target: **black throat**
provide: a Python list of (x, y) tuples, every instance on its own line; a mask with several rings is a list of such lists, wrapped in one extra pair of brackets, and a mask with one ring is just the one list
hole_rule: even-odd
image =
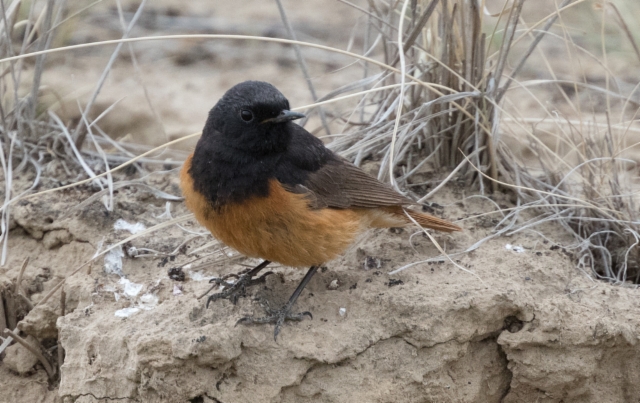
[(269, 189), (269, 179), (273, 177), (273, 173), (281, 157), (280, 153), (268, 154), (257, 157), (242, 150), (236, 149), (210, 136), (203, 136), (199, 141), (194, 153), (189, 172), (194, 182), (194, 189), (204, 195), (209, 202), (216, 208), (228, 203), (238, 203), (255, 196), (267, 197)]
[(229, 143), (219, 132), (206, 131), (197, 144), (192, 160), (189, 173), (193, 179), (195, 190), (204, 195), (213, 207), (217, 208), (229, 203), (240, 203), (252, 197), (269, 197), (269, 181), (274, 178), (284, 185), (292, 188), (300, 184), (304, 185), (310, 173), (317, 171), (329, 161), (336, 158), (334, 154), (324, 146), (321, 141), (299, 126), (292, 123), (281, 128), (290, 132), (285, 136), (280, 136), (281, 140), (286, 139), (278, 147), (258, 150), (239, 147), (233, 142)]

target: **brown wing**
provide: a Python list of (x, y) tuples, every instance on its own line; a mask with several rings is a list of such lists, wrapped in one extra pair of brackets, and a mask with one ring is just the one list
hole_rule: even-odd
[(310, 173), (306, 181), (302, 184), (297, 185), (291, 190), (297, 193), (307, 193), (312, 208), (322, 208), (326, 207), (343, 208), (353, 207), (372, 208), (386, 206), (397, 206), (415, 204), (414, 202), (395, 191), (392, 187), (381, 182), (351, 163), (341, 158), (336, 158), (329, 161), (315, 172)]
[[(326, 207), (341, 208), (357, 207), (362, 208), (383, 208), (388, 213), (395, 215), (401, 220), (408, 224), (413, 222), (405, 216), (405, 212), (423, 227), (448, 232), (462, 230), (458, 226), (445, 220), (423, 213), (404, 208), (402, 207), (416, 203), (395, 191), (392, 187), (381, 182), (349, 162), (340, 158), (333, 158), (315, 172), (310, 173), (304, 184), (299, 184), (287, 190), (303, 194), (308, 198), (310, 206), (317, 209)], [(386, 223), (385, 227), (391, 224)]]

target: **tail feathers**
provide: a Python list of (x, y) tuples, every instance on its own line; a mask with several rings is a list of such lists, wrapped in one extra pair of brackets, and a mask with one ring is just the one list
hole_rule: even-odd
[[(408, 209), (403, 210), (421, 226), (425, 228), (428, 228), (440, 231), (447, 232), (461, 231), (462, 228), (446, 220), (435, 217), (425, 213), (423, 213)], [(406, 216), (405, 215), (405, 219), (409, 222), (411, 222)]]

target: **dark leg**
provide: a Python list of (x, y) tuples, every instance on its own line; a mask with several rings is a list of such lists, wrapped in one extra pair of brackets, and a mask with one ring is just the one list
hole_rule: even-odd
[[(246, 295), (246, 289), (251, 286), (261, 283), (264, 283), (267, 276), (274, 273), (272, 272), (268, 272), (256, 279), (253, 278), (270, 263), (267, 259), (253, 269), (244, 271), (239, 274), (231, 274), (218, 278), (212, 278), (209, 282), (214, 284), (213, 288), (221, 285), (224, 287), (222, 291), (216, 294), (211, 295), (207, 300), (206, 307), (208, 308), (210, 302), (220, 299), (228, 299), (234, 304), (236, 304), (239, 298)], [(224, 281), (230, 278), (236, 278), (236, 281), (232, 283)], [(212, 290), (210, 289), (207, 293)]]
[(286, 304), (281, 308), (277, 310), (273, 310), (267, 306), (266, 309), (267, 316), (261, 318), (245, 317), (240, 319), (236, 324), (254, 324), (275, 323), (274, 336), (274, 341), (277, 341), (277, 337), (283, 324), (286, 320), (299, 321), (303, 320), (304, 316), (309, 316), (312, 320), (312, 314), (307, 311), (299, 313), (292, 313), (291, 310), (297, 299), (301, 293), (318, 269), (318, 266), (312, 266), (308, 271)]

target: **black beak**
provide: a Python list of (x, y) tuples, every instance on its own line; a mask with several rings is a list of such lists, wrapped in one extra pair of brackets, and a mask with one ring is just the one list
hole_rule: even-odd
[(288, 121), (299, 119), (306, 117), (304, 114), (288, 110), (284, 110), (280, 112), (280, 113), (277, 117), (264, 120), (260, 123), (280, 123)]

